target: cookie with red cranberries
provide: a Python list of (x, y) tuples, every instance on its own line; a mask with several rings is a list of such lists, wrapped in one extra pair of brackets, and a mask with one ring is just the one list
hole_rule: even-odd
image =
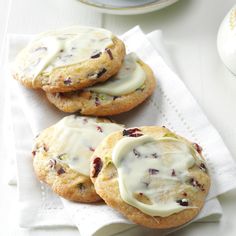
[(110, 120), (76, 116), (72, 115), (64, 118), (54, 125), (44, 130), (36, 137), (34, 147), (32, 152), (33, 156), (33, 166), (38, 179), (49, 185), (55, 193), (69, 200), (81, 202), (94, 202), (102, 200), (97, 194), (91, 181), (89, 176), (90, 158), (97, 146), (106, 136), (115, 131), (123, 129), (123, 126), (111, 122)]
[(109, 31), (104, 29), (98, 28), (78, 26), (74, 26), (66, 28), (53, 30), (37, 35), (17, 56), (13, 64), (12, 73), (14, 78), (18, 80), (27, 87), (36, 89), (41, 88), (48, 92), (64, 92), (78, 90), (92, 85), (98, 82), (105, 81), (118, 72), (122, 64), (125, 54), (125, 48), (124, 43)]
[(144, 126), (144, 127), (125, 129), (112, 134), (105, 138), (96, 149), (92, 156), (91, 161), (90, 176), (97, 193), (108, 205), (117, 210), (133, 222), (151, 228), (165, 229), (180, 226), (192, 220), (200, 211), (203, 206), (210, 187), (210, 178), (200, 146), (189, 141), (164, 127), (150, 126)]
[(84, 115), (103, 116), (113, 115), (125, 112), (130, 110), (137, 106), (149, 97), (154, 91), (156, 84), (156, 80), (150, 67), (142, 61), (133, 53), (126, 55), (124, 62), (119, 72), (114, 76), (105, 82), (89, 87), (85, 89), (67, 93), (47, 93), (47, 99), (59, 109), (65, 112), (79, 112)]

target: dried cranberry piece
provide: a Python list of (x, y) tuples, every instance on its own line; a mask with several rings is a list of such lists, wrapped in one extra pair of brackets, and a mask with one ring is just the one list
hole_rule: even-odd
[(197, 152), (200, 154), (202, 153), (202, 147), (196, 143), (193, 143), (193, 145)]
[(204, 186), (205, 185), (200, 184), (198, 181), (193, 178), (191, 178), (190, 177), (189, 182), (193, 187), (197, 187), (198, 188), (202, 191), (205, 191)]
[(198, 184), (198, 180), (197, 182), (194, 178), (190, 178), (189, 182), (192, 186), (196, 187)]
[(139, 151), (136, 151), (138, 150), (134, 148), (133, 151), (134, 155), (139, 158), (141, 155)]
[(142, 183), (146, 186), (144, 187), (148, 187), (150, 183), (151, 182), (147, 182), (143, 181)]
[(127, 134), (133, 133), (136, 132), (141, 131), (141, 130), (137, 128), (134, 128), (130, 129), (125, 129), (123, 132), (125, 136), (125, 132), (127, 132)]
[(144, 134), (140, 133), (137, 133), (141, 131), (141, 130), (137, 128), (133, 128), (131, 129), (124, 129), (123, 132), (123, 136), (136, 137), (142, 136)]
[(102, 133), (103, 131), (101, 127), (99, 126), (97, 126), (97, 130)]
[(59, 93), (54, 93), (54, 96), (57, 98), (64, 97), (64, 95), (65, 94), (61, 93), (57, 92)]
[(121, 96), (113, 96), (113, 101), (120, 97)]
[(88, 123), (88, 119), (87, 118), (83, 118), (83, 124), (84, 124)]
[(95, 97), (95, 105), (98, 106), (101, 104), (99, 98), (97, 97)]
[(97, 177), (102, 168), (103, 164), (100, 157), (96, 157), (93, 161), (93, 167), (92, 176), (93, 178)]
[(105, 73), (106, 73), (107, 70), (104, 68), (102, 68), (97, 74), (97, 78), (99, 78)]
[(159, 157), (157, 153), (154, 153), (150, 155), (155, 158), (155, 159)]
[(155, 175), (159, 173), (159, 170), (150, 168), (151, 169), (148, 169), (149, 174), (151, 175)]
[(98, 53), (97, 53), (91, 56), (92, 59), (99, 58), (101, 54), (101, 52), (100, 52)]
[(36, 155), (36, 151), (34, 149), (32, 152), (33, 157), (34, 156)]
[(45, 144), (43, 144), (43, 148), (46, 153), (49, 149), (47, 145)]
[(106, 50), (106, 51), (108, 54), (111, 60), (113, 60), (113, 56), (111, 51), (108, 47)]
[(70, 85), (72, 82), (71, 78), (69, 77), (65, 79), (64, 80), (64, 84), (66, 85)]
[(56, 167), (57, 161), (54, 159), (50, 159), (49, 162), (49, 167), (54, 169)]
[(139, 137), (143, 135), (144, 134), (139, 133), (135, 133), (129, 136), (132, 137)]
[(198, 180), (197, 182), (194, 178), (190, 178), (189, 181), (190, 184), (194, 187), (196, 187), (198, 184)]
[(57, 170), (57, 174), (60, 175), (65, 173), (65, 170), (61, 167)]
[(107, 70), (104, 68), (103, 67), (100, 71), (96, 72), (89, 73), (87, 76), (88, 76), (88, 78), (92, 79), (96, 79), (101, 77)]
[(80, 191), (84, 191), (86, 188), (84, 184), (82, 183), (80, 183), (77, 185)]
[(172, 176), (176, 176), (176, 173), (174, 169), (172, 169), (171, 177)]
[(187, 199), (180, 199), (176, 201), (178, 203), (182, 206), (188, 206), (189, 204)]
[(203, 163), (201, 163), (199, 167), (199, 168), (205, 172), (207, 172), (208, 171), (206, 165)]

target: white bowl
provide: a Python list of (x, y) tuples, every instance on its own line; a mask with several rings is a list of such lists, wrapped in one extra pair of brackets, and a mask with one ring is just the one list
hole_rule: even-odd
[(79, 2), (96, 10), (103, 13), (122, 15), (124, 15), (141, 14), (158, 10), (168, 6), (178, 1), (179, 0), (79, 0)]
[(236, 75), (236, 4), (228, 13), (221, 24), (218, 32), (217, 43), (218, 51), (221, 58), (226, 67), (234, 74)]

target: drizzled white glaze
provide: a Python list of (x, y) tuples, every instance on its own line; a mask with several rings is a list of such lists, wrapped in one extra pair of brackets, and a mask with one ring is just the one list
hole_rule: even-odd
[(56, 155), (55, 158), (59, 159), (58, 160), (67, 164), (73, 169), (87, 176), (89, 175), (89, 159), (95, 149), (102, 140), (108, 135), (113, 132), (123, 129), (123, 126), (113, 123), (104, 123), (96, 122), (95, 118), (84, 117), (80, 117), (72, 115), (64, 118), (55, 125), (52, 139), (50, 141), (50, 151), (55, 151)]
[(22, 72), (29, 77), (36, 78), (40, 73), (45, 72), (51, 72), (53, 69), (58, 67), (76, 64), (87, 60), (91, 58), (91, 56), (104, 51), (106, 48), (113, 44), (112, 40), (113, 36), (111, 32), (107, 30), (98, 28), (75, 26), (71, 27), (47, 32), (39, 35), (19, 54), (14, 65), (20, 73)]
[(134, 53), (129, 53), (131, 54), (126, 55), (124, 61), (124, 62), (120, 70), (117, 75), (113, 76), (112, 78), (108, 80), (104, 83), (100, 85), (96, 85), (89, 88), (87, 89), (98, 93), (102, 93), (114, 96), (119, 96), (131, 93), (132, 92), (139, 88), (144, 84), (146, 77), (146, 76), (145, 72), (141, 66), (138, 62), (138, 58), (137, 57)]
[[(166, 137), (155, 139), (150, 136), (145, 135), (140, 137), (126, 137), (120, 140), (113, 149), (112, 159), (118, 171), (118, 178), (121, 197), (125, 202), (137, 208), (148, 215), (165, 217), (183, 210), (187, 208), (176, 202), (176, 191), (181, 191), (186, 184), (189, 174), (188, 169), (194, 165), (197, 159), (200, 159), (199, 154), (189, 145), (180, 140), (170, 137)], [(141, 195), (147, 197), (150, 201), (150, 203), (144, 203), (137, 199), (136, 195)]]

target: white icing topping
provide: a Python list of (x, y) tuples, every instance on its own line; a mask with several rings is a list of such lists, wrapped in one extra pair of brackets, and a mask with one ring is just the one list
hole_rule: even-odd
[(73, 169), (87, 176), (89, 175), (89, 159), (95, 149), (102, 140), (108, 135), (113, 132), (123, 129), (123, 126), (113, 123), (105, 123), (97, 122), (95, 118), (84, 117), (80, 117), (72, 115), (64, 118), (60, 121), (54, 126), (54, 131), (52, 139), (50, 141), (50, 151), (55, 152), (56, 154), (55, 158), (57, 158), (61, 161), (69, 165)]
[(118, 96), (128, 94), (132, 92), (133, 92), (144, 84), (146, 77), (145, 71), (144, 71), (142, 67), (137, 61), (138, 60), (135, 54), (133, 53), (129, 53), (131, 54), (126, 55), (124, 61), (124, 62), (120, 70), (117, 75), (114, 76), (101, 85), (96, 85), (89, 88), (87, 89), (98, 93), (102, 93), (114, 96)]
[[(196, 158), (200, 158), (198, 153), (193, 148), (182, 141), (175, 138), (166, 137), (155, 139), (150, 136), (144, 135), (140, 137), (125, 137), (118, 141), (113, 150), (112, 159), (118, 171), (118, 178), (121, 197), (125, 202), (137, 208), (148, 215), (165, 217), (183, 210), (187, 208), (177, 203), (176, 194), (188, 185), (186, 182), (189, 178), (189, 174), (188, 169), (194, 165)], [(143, 197), (146, 197), (149, 202), (143, 202), (139, 200)], [(182, 201), (187, 201), (186, 199), (182, 199)]]
[(53, 31), (46, 32), (39, 35), (20, 53), (16, 60), (15, 66), (19, 68), (17, 69), (27, 75), (32, 77), (32, 79), (36, 78), (40, 73), (45, 72), (51, 72), (55, 68), (68, 65), (76, 64), (87, 60), (98, 53), (103, 52), (108, 47), (113, 44), (112, 40), (113, 36), (111, 32), (107, 30), (98, 28), (75, 26), (67, 28), (61, 29)]

